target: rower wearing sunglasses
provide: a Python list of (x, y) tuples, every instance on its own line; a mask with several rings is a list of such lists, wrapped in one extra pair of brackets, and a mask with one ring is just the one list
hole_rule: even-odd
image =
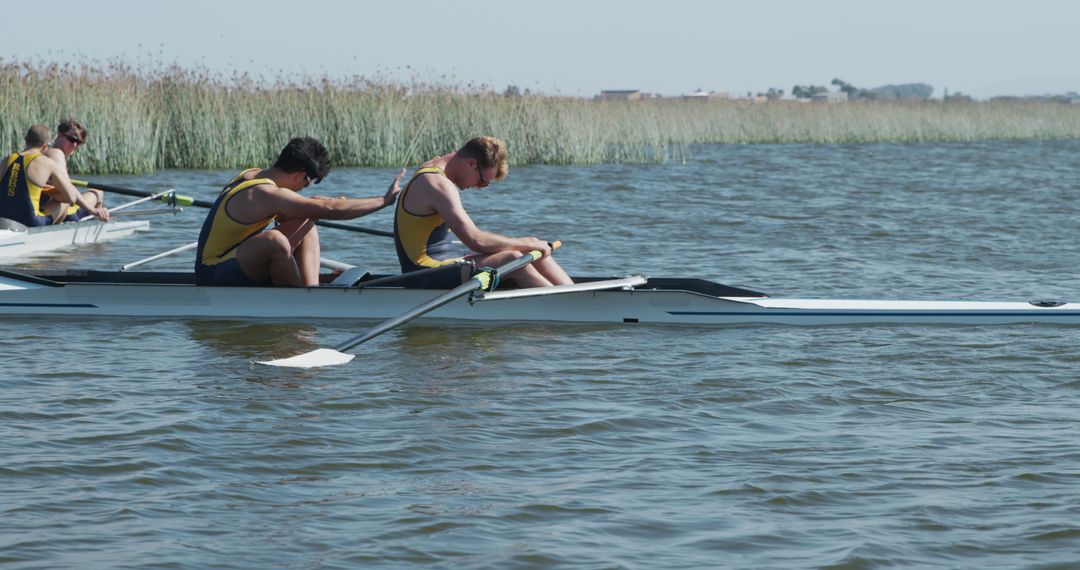
[(299, 192), (312, 184), (318, 184), (330, 171), (328, 150), (317, 140), (309, 136), (290, 139), (272, 166), (245, 170), (233, 178), (219, 194), (202, 227), (198, 241), (195, 270), (197, 284), (235, 286), (271, 285), (301, 287), (318, 285), (321, 249), (315, 219), (346, 220), (370, 214), (394, 203), (399, 191), (399, 182), (405, 172), (403, 168), (384, 196), (368, 198), (329, 198), (300, 196)]
[(57, 174), (51, 176), (41, 201), (41, 210), (56, 222), (73, 221), (92, 216), (105, 221), (109, 219), (109, 212), (104, 206), (104, 196), (100, 190), (92, 189), (81, 193), (71, 184), (68, 172), (67, 158), (74, 154), (85, 142), (87, 137), (87, 129), (73, 118), (60, 119), (57, 129), (57, 135), (52, 144), (44, 153), (46, 157), (59, 164)]

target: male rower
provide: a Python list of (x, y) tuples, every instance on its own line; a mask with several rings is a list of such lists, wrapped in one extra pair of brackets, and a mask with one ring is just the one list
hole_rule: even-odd
[[(68, 214), (67, 204), (72, 204), (80, 213), (91, 214), (104, 221), (109, 220), (109, 212), (88, 194), (81, 194), (72, 184), (66, 170), (66, 165), (55, 161), (47, 155), (50, 133), (49, 129), (42, 125), (34, 125), (27, 132), (24, 138), (25, 148), (8, 156), (0, 179), (0, 217), (8, 218), (29, 227), (45, 226), (64, 221)], [(61, 197), (50, 201), (45, 199), (49, 192)]]
[[(76, 221), (89, 215), (98, 210), (104, 211), (104, 196), (102, 191), (95, 189), (80, 192), (71, 184), (66, 160), (85, 144), (88, 133), (86, 128), (73, 118), (62, 118), (57, 127), (57, 135), (53, 143), (45, 152), (46, 156), (62, 166), (59, 173), (50, 178), (49, 183), (52, 187), (42, 199), (43, 209), (58, 223), (62, 221)], [(67, 190), (62, 189), (66, 186)]]
[[(395, 213), (395, 244), (403, 273), (452, 264), (463, 260), (472, 262), (475, 267), (500, 266), (530, 251), (539, 250), (545, 254), (542, 258), (506, 277), (520, 287), (533, 287), (572, 284), (572, 280), (551, 256), (551, 249), (547, 242), (534, 237), (509, 237), (479, 229), (467, 213), (461, 201), (461, 191), (470, 188), (486, 188), (491, 182), (504, 179), (508, 171), (506, 146), (502, 140), (488, 135), (471, 139), (457, 151), (424, 162), (404, 188)], [(437, 288), (453, 287), (469, 278), (464, 267), (461, 275), (445, 274), (421, 280), (422, 286)], [(455, 235), (465, 247), (452, 242)]]
[[(231, 180), (221, 192), (202, 226), (199, 238), (195, 265), (196, 283), (200, 285), (229, 285), (238, 286), (271, 285), (301, 287), (319, 285), (320, 245), (314, 221), (320, 219), (340, 220), (361, 217), (393, 204), (400, 190), (399, 183), (406, 170), (399, 173), (384, 196), (360, 199), (304, 197), (297, 193), (313, 183), (317, 184), (330, 172), (328, 150), (313, 137), (291, 138), (272, 166), (264, 169), (253, 168), (242, 172)], [(278, 222), (271, 230), (271, 222)]]

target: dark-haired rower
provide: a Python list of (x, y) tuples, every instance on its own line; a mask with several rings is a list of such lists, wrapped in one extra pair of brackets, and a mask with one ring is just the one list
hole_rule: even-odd
[(315, 286), (319, 284), (320, 245), (314, 221), (320, 219), (344, 220), (367, 215), (394, 203), (399, 191), (399, 182), (405, 171), (399, 173), (384, 196), (360, 199), (304, 197), (297, 193), (312, 183), (319, 183), (330, 171), (327, 149), (313, 137), (290, 139), (272, 167), (264, 169), (253, 168), (240, 173), (225, 186), (207, 217), (200, 233), (195, 265), (196, 283), (200, 285), (237, 285)]

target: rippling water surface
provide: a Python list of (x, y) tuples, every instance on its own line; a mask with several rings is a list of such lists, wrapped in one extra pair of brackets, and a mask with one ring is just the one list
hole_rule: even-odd
[[(7, 568), (228, 567), (334, 568), (423, 566), (448, 568), (875, 567), (1074, 568), (1080, 552), (1079, 328), (1047, 326), (698, 327), (513, 325), (440, 327), (419, 322), (363, 345), (350, 365), (304, 372), (251, 367), (248, 361), (339, 343), (371, 323), (49, 319), (7, 319), (1, 336), (0, 449), (0, 564)], [(560, 261), (575, 275), (693, 275), (785, 296), (995, 300), (1077, 296), (1079, 141), (912, 145), (701, 147), (684, 164), (515, 167), (506, 182), (464, 196), (481, 227), (565, 241)], [(25, 263), (23, 267), (110, 268), (194, 240), (204, 212), (191, 210), (176, 218), (155, 218), (153, 234)], [(386, 273), (396, 268), (392, 241), (326, 229), (323, 254)], [(98, 181), (149, 190), (168, 188), (209, 199), (232, 173), (171, 171), (138, 177), (102, 177)], [(393, 174), (388, 170), (337, 170), (317, 190), (326, 194), (379, 195)], [(389, 211), (356, 222), (388, 230)], [(151, 268), (187, 269), (191, 254)]]

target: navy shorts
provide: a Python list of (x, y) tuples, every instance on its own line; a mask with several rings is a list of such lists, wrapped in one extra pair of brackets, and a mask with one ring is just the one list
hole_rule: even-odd
[(48, 226), (53, 224), (53, 220), (51, 216), (39, 216), (35, 215), (30, 218), (30, 223), (25, 224), (26, 226), (31, 227), (39, 227)]
[(64, 219), (64, 223), (75, 222), (83, 218), (90, 217), (92, 218), (90, 211), (84, 207), (80, 207), (76, 212), (72, 214), (68, 214)]
[(257, 286), (270, 285), (272, 281), (268, 278), (261, 282), (254, 281), (246, 275), (241, 268), (236, 258), (232, 258), (215, 265), (201, 265), (196, 270), (195, 277), (196, 285), (205, 286)]
[(451, 259), (458, 259), (477, 254), (477, 252), (473, 251), (462, 244), (455, 242), (450, 243), (439, 247), (432, 247), (427, 250), (427, 255), (431, 258), (437, 261), (443, 261)]
[[(407, 258), (403, 258), (399, 251), (399, 259), (404, 277), (401, 282), (404, 287), (409, 288), (436, 289), (450, 289), (463, 283), (460, 266), (448, 264), (444, 266), (429, 267), (419, 266)], [(455, 242), (451, 242), (444, 244), (438, 244), (427, 249), (427, 256), (437, 261), (464, 260), (468, 256), (477, 254), (462, 244)], [(424, 271), (419, 275), (410, 275), (418, 271)]]

